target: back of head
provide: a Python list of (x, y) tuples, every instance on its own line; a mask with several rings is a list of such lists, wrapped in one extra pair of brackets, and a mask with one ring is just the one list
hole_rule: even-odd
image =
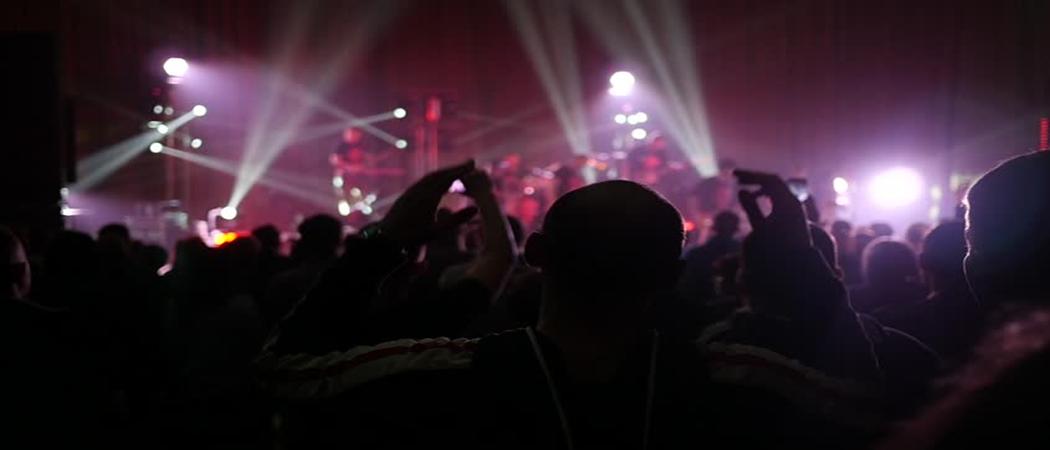
[(967, 196), (967, 239), (969, 250), (966, 261), (966, 276), (981, 302), (997, 303), (1007, 301), (1050, 301), (1050, 233), (1050, 152), (1039, 152), (1014, 158), (1004, 162), (980, 178), (971, 188)]
[(891, 225), (887, 223), (877, 222), (878, 223), (873, 223), (870, 227), (873, 233), (876, 238), (881, 237), (890, 237), (894, 235), (894, 231)]
[(910, 225), (905, 232), (905, 241), (913, 245), (916, 249), (920, 248), (926, 236), (930, 230), (930, 226), (923, 222), (917, 222)]
[(332, 216), (324, 214), (318, 214), (305, 219), (298, 227), (300, 238), (295, 247), (294, 256), (300, 259), (327, 259), (335, 256), (342, 239), (342, 225), (339, 220)]
[(525, 250), (529, 263), (541, 268), (546, 279), (558, 289), (569, 292), (569, 297), (612, 298), (633, 297), (672, 286), (677, 277), (684, 232), (682, 218), (673, 205), (651, 189), (630, 181), (616, 180), (593, 184), (567, 193), (554, 203), (546, 215), (542, 231), (531, 236)]
[(105, 225), (99, 229), (98, 238), (101, 241), (114, 240), (114, 241), (130, 243), (131, 239), (130, 231), (126, 225), (118, 223), (111, 223)]
[(269, 224), (265, 224), (252, 230), (251, 234), (259, 243), (262, 249), (269, 252), (278, 252), (280, 245), (280, 233), (276, 226)]
[(842, 220), (836, 220), (831, 226), (831, 235), (838, 239), (842, 239), (849, 236), (852, 230), (852, 225), (850, 222)]
[(967, 251), (965, 237), (964, 225), (960, 222), (948, 222), (938, 226), (928, 233), (923, 241), (922, 250), (919, 259), (922, 270), (944, 282), (963, 280), (963, 261)]
[(717, 214), (714, 219), (713, 230), (716, 235), (722, 237), (733, 237), (739, 232), (740, 226), (740, 217), (735, 212), (729, 211), (722, 211)]
[(887, 237), (881, 237), (872, 242), (865, 251), (863, 259), (864, 273), (868, 284), (877, 287), (889, 287), (902, 284), (916, 278), (918, 274), (917, 260), (914, 252), (907, 244), (893, 240)]

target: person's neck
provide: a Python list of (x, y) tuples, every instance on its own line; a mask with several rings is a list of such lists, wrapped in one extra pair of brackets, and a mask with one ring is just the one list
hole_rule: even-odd
[(577, 314), (561, 309), (542, 316), (537, 326), (538, 331), (553, 342), (561, 352), (569, 377), (575, 380), (589, 382), (602, 382), (614, 379), (626, 362), (635, 355), (645, 334), (637, 314), (613, 314), (602, 317), (596, 317), (592, 314)]

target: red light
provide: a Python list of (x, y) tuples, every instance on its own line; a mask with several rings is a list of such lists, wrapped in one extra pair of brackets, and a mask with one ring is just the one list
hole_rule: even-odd
[(692, 221), (687, 220), (685, 221), (684, 222), (684, 228), (686, 232), (691, 232), (695, 230), (696, 228), (696, 224)]
[(1050, 118), (1046, 117), (1041, 117), (1039, 123), (1039, 145), (1038, 149), (1041, 151), (1045, 151), (1050, 150)]
[(437, 122), (441, 119), (442, 109), (441, 99), (437, 97), (431, 97), (427, 99), (426, 106), (425, 119), (429, 122)]

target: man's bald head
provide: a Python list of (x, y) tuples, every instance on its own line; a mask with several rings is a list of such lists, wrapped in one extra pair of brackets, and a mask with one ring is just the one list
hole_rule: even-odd
[(541, 233), (534, 235), (526, 249), (526, 256), (532, 264), (539, 266), (559, 285), (575, 291), (601, 292), (612, 295), (644, 293), (671, 286), (676, 278), (684, 236), (682, 216), (666, 199), (650, 189), (634, 182), (616, 180), (597, 183), (569, 192), (554, 203), (546, 215)]
[(1050, 152), (1040, 152), (1014, 158), (1004, 162), (984, 175), (972, 186), (967, 196), (967, 224), (966, 235), (969, 249), (966, 261), (967, 277), (981, 301), (994, 303), (1007, 300), (1050, 301), (1050, 203)]

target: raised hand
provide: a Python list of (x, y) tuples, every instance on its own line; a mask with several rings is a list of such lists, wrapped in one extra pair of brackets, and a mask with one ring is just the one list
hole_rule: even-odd
[(477, 212), (477, 208), (472, 207), (463, 209), (439, 221), (435, 221), (435, 212), (440, 201), (455, 180), (460, 179), (475, 171), (474, 160), (468, 160), (462, 164), (442, 169), (428, 174), (407, 189), (396, 201), (382, 221), (380, 227), (386, 235), (406, 248), (418, 247), (443, 231), (461, 224), (473, 217)]
[[(786, 249), (809, 248), (812, 244), (805, 213), (801, 204), (792, 193), (785, 182), (778, 175), (737, 169), (734, 174), (742, 186), (757, 186), (759, 190), (740, 190), (739, 200), (757, 237), (769, 240), (766, 244)], [(761, 197), (768, 197), (772, 204), (772, 212), (767, 216), (762, 213), (756, 201)]]

